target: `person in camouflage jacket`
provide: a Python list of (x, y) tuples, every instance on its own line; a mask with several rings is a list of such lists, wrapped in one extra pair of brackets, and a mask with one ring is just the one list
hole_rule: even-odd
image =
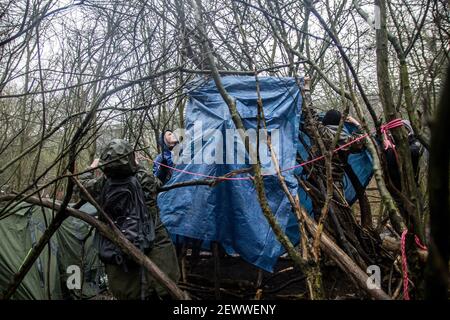
[[(365, 146), (364, 139), (361, 139), (341, 149), (333, 154), (332, 159), (332, 175), (333, 181), (342, 193), (345, 189), (343, 184), (345, 172), (345, 167), (347, 163), (349, 154), (361, 152)], [(321, 122), (314, 123), (324, 143), (325, 148), (328, 150), (330, 149), (337, 133), (339, 124), (342, 116), (340, 112), (332, 109), (326, 112)], [(338, 138), (335, 148), (342, 146), (360, 137), (363, 133), (359, 123), (353, 117), (347, 117), (346, 122), (356, 126), (356, 130), (351, 134), (342, 129)], [(321, 175), (326, 176), (326, 173), (324, 160), (316, 162), (316, 167)], [(318, 144), (313, 144), (312, 151), (315, 157), (321, 156)], [(312, 128), (305, 128), (309, 136), (313, 136), (311, 132)]]
[[(121, 173), (130, 174), (129, 169), (138, 179), (142, 188), (148, 208), (155, 225), (155, 239), (152, 248), (147, 255), (154, 263), (174, 281), (178, 282), (180, 277), (180, 273), (175, 249), (166, 229), (160, 219), (157, 204), (157, 190), (161, 183), (156, 177), (150, 174), (141, 166), (136, 161), (132, 146), (127, 141), (119, 139), (115, 139), (108, 143), (101, 155), (100, 159), (96, 159), (91, 165), (92, 168), (99, 166), (105, 175), (95, 176), (93, 170), (80, 176), (80, 180), (83, 185), (97, 201), (100, 196), (108, 173), (114, 172), (116, 175)], [(110, 290), (116, 299), (131, 299), (136, 300), (141, 298), (141, 288), (140, 267), (131, 268), (125, 272), (120, 266), (112, 264), (105, 265)], [(156, 298), (165, 299), (169, 297), (167, 291), (146, 271), (145, 280), (145, 291), (147, 299)]]

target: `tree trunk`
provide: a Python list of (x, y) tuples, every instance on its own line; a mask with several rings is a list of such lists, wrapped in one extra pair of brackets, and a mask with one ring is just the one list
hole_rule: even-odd
[(442, 93), (441, 100), (435, 115), (434, 121), (431, 128), (431, 140), (429, 164), (430, 216), (430, 220), (431, 236), (429, 248), (430, 251), (426, 271), (426, 298), (431, 299), (448, 300), (449, 270), (450, 246), (450, 219), (449, 196), (450, 131), (450, 66), (447, 72), (447, 80)]

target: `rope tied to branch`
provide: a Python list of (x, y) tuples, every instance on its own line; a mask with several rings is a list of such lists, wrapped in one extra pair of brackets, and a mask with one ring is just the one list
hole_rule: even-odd
[[(408, 231), (406, 228), (402, 233), (401, 238), (401, 256), (402, 262), (403, 284), (403, 299), (406, 300), (410, 300), (409, 291), (408, 292), (409, 283), (408, 266), (407, 262), (406, 247), (406, 238)], [(417, 247), (418, 247), (422, 250), (427, 250), (427, 247), (423, 244), (421, 242), (418, 236), (414, 234), (415, 243)]]
[(386, 124), (381, 126), (380, 129), (381, 132), (383, 137), (383, 142), (384, 150), (386, 151), (390, 149), (393, 151), (395, 158), (397, 163), (399, 163), (399, 159), (395, 144), (394, 143), (392, 139), (393, 138), (389, 136), (388, 131), (391, 129), (402, 126), (403, 124), (403, 120), (401, 119), (395, 119)]
[[(255, 177), (237, 177), (215, 176), (208, 175), (200, 173), (193, 172), (181, 169), (158, 162), (149, 158), (143, 157), (143, 158), (153, 163), (178, 172), (210, 179), (223, 180), (234, 181), (251, 180)], [(381, 126), (380, 129), (383, 134), (388, 141), (387, 133), (386, 132), (391, 129), (403, 126), (403, 122), (402, 119), (395, 119)], [(320, 156), (303, 162), (294, 166), (287, 168), (281, 170), (281, 172), (289, 171), (297, 168), (302, 167), (308, 164), (316, 162), (325, 158), (325, 154)], [(347, 143), (340, 146), (333, 150), (333, 154), (369, 136), (369, 132), (352, 140)], [(273, 176), (277, 174), (275, 173), (271, 174), (262, 174), (262, 176)], [(393, 149), (396, 146), (392, 143)]]
[(383, 140), (384, 150), (392, 149), (395, 150), (395, 145), (388, 135), (388, 130), (402, 126), (403, 126), (403, 120), (401, 119), (394, 119), (388, 123), (381, 126), (380, 130), (383, 135)]

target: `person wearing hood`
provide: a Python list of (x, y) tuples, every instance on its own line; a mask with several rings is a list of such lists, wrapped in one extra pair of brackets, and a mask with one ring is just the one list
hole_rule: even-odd
[[(179, 142), (177, 136), (170, 130), (164, 130), (160, 136), (158, 143), (163, 151), (154, 159), (153, 172), (154, 176), (158, 178), (164, 186), (169, 181), (172, 175), (172, 171), (169, 167), (174, 167), (173, 156), (173, 149)], [(192, 252), (192, 257), (194, 260), (199, 259), (199, 256), (203, 240), (191, 238), (186, 236), (175, 235), (174, 241), (178, 256), (181, 258), (186, 254), (187, 245), (191, 246)]]
[(158, 143), (163, 151), (159, 154), (158, 154), (154, 161), (153, 172), (154, 176), (158, 178), (164, 186), (170, 179), (172, 175), (172, 171), (169, 167), (174, 167), (172, 150), (179, 142), (175, 134), (170, 130), (166, 130), (161, 134)]
[[(114, 179), (120, 181), (132, 176), (140, 186), (141, 193), (149, 215), (154, 227), (153, 239), (151, 248), (144, 252), (154, 263), (176, 283), (180, 280), (180, 274), (178, 262), (174, 245), (169, 236), (167, 231), (160, 218), (156, 201), (158, 188), (162, 183), (137, 163), (132, 145), (127, 141), (120, 139), (112, 139), (104, 148), (99, 159), (95, 159), (90, 168), (100, 168), (103, 173), (96, 177), (91, 171), (80, 176), (81, 183), (100, 205), (108, 190), (108, 180)], [(166, 289), (150, 275), (150, 273), (137, 266), (132, 265), (124, 268), (120, 265), (105, 262), (105, 266), (108, 277), (108, 286), (114, 297), (120, 300), (155, 299), (170, 299), (169, 295)], [(117, 211), (119, 204), (112, 211)], [(83, 199), (87, 200), (84, 195), (80, 194)], [(101, 244), (99, 240), (99, 250)]]

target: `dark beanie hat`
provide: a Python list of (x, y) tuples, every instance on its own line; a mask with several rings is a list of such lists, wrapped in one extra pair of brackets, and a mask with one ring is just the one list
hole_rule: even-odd
[(325, 115), (322, 120), (322, 124), (325, 125), (339, 125), (339, 123), (341, 119), (341, 112), (340, 112), (337, 110), (332, 109), (328, 111), (327, 111)]
[(164, 137), (167, 132), (173, 132), (173, 131), (169, 129), (166, 129), (162, 131), (159, 138), (158, 143), (163, 149), (164, 150), (168, 149), (168, 147), (165, 141), (165, 139)]

